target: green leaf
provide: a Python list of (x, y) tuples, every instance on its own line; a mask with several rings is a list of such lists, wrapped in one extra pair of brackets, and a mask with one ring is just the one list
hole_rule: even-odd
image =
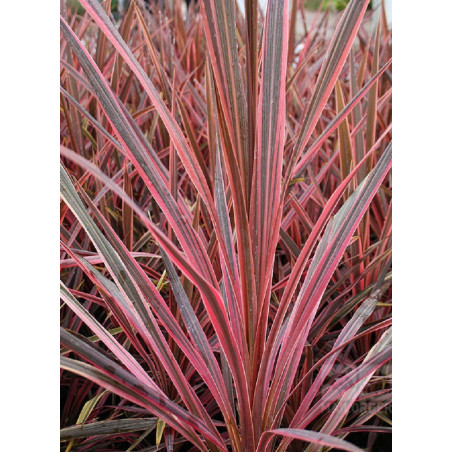
[(166, 425), (166, 423), (160, 419), (159, 418), (157, 422), (156, 439), (156, 445), (159, 446), (160, 444), (163, 433), (163, 431)]
[[(86, 402), (83, 407), (77, 419), (76, 424), (82, 426), (88, 419), (101, 397), (109, 391), (102, 391), (101, 393)], [(70, 452), (72, 448), (75, 443), (76, 442), (72, 439), (66, 448), (66, 452)]]

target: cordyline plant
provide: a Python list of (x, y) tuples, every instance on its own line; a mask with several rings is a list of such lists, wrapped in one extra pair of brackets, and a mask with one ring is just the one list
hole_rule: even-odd
[(354, 443), (371, 450), (382, 434), (390, 432), (391, 376), (391, 178), (391, 34), (383, 16), (375, 33), (361, 27), (369, 0), (351, 0), (339, 20), (332, 38), (327, 35), (331, 12), (319, 10), (313, 26), (307, 26), (302, 1), (269, 0), (266, 12), (260, 10), (257, 0), (246, 0), (244, 16), (233, 0), (200, 0), (183, 9), (180, 0), (157, 2), (131, 1), (119, 22), (115, 22), (109, 1), (80, 0), (81, 8), (63, 8), (61, 20), (61, 312), (62, 450), (275, 451), (362, 450)]

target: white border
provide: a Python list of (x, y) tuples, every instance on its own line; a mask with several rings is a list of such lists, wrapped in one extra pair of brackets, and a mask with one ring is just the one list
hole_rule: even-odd
[(4, 1), (1, 6), (2, 24), (0, 28), (1, 56), (0, 84), (1, 90), (1, 222), (1, 314), (1, 430), (0, 449), (7, 451), (45, 450), (59, 451), (59, 294), (58, 290), (59, 258), (59, 8), (59, 0), (46, 1)]
[(452, 280), (451, 213), (452, 149), (450, 135), (452, 128), (451, 57), (452, 3), (444, 0), (432, 2), (415, 0), (411, 1), (395, 1), (393, 7), (394, 53), (394, 146), (394, 319), (395, 329), (393, 418), (394, 424), (394, 451), (450, 450), (449, 439), (452, 402), (450, 387), (451, 355), (451, 293), (450, 284)]

